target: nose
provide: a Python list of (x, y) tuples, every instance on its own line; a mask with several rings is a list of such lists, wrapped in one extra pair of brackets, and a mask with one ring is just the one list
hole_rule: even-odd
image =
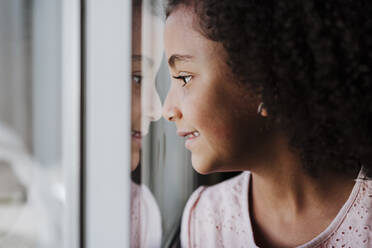
[(162, 111), (162, 107), (160, 98), (156, 90), (154, 88), (149, 96), (148, 94), (146, 98), (144, 98), (145, 102), (143, 105), (144, 106), (144, 110), (143, 111), (146, 118), (150, 121), (156, 121), (160, 119), (161, 117)]
[(174, 101), (174, 98), (171, 90), (170, 90), (165, 100), (163, 107), (163, 113), (162, 113), (164, 118), (169, 121), (175, 121), (182, 118), (182, 113), (178, 107), (176, 105)]

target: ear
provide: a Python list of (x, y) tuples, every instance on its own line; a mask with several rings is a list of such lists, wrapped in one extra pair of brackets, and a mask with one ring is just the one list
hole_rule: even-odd
[(264, 107), (263, 106), (261, 113), (259, 114), (263, 117), (267, 117), (268, 115), (267, 109)]
[(267, 110), (263, 102), (261, 102), (258, 107), (257, 112), (257, 113), (263, 117), (267, 117), (268, 115)]

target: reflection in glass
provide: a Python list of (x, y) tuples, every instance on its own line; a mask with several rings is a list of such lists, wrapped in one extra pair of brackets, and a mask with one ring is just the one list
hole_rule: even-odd
[(155, 78), (161, 62), (162, 50), (160, 36), (153, 42), (158, 45), (157, 49), (147, 49), (142, 45), (147, 36), (142, 28), (143, 23), (150, 21), (154, 26), (156, 32), (162, 33), (163, 25), (162, 19), (153, 12), (151, 7), (139, 0), (133, 1), (132, 42), (132, 104), (131, 127), (132, 137), (131, 144), (131, 169), (136, 175), (136, 182), (132, 182), (131, 187), (131, 247), (160, 247), (162, 234), (161, 219), (161, 215), (156, 201), (153, 195), (146, 185), (141, 184), (141, 169), (140, 165), (142, 138), (148, 134), (151, 121), (157, 121), (161, 116), (161, 104), (160, 99), (155, 87)]
[(165, 14), (163, 8), (162, 0), (133, 0), (132, 52), (132, 154), (131, 167), (132, 171), (131, 226), (131, 247), (175, 247), (179, 242), (179, 231), (182, 214), (186, 201), (197, 185), (197, 178), (191, 167), (190, 154), (184, 147), (184, 139), (176, 135), (175, 125), (161, 118), (161, 102), (165, 97), (170, 86), (170, 76), (164, 56), (163, 41), (163, 35)]

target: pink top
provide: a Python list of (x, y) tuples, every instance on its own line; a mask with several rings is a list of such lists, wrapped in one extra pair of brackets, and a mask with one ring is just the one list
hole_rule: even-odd
[(131, 185), (131, 243), (130, 247), (135, 248), (157, 248), (161, 247), (162, 230), (161, 227), (161, 217), (159, 208), (154, 197), (146, 185), (143, 184), (139, 185), (132, 182)]
[[(255, 248), (259, 246), (255, 245), (250, 218), (248, 204), (250, 172), (245, 172), (233, 178), (213, 186), (207, 187), (199, 187), (190, 197), (185, 207), (182, 220), (181, 233), (181, 241), (182, 247), (232, 247), (236, 248), (245, 247)], [(313, 248), (343, 247), (347, 248), (351, 247), (355, 248), (372, 247), (372, 180), (363, 180), (364, 173), (361, 171), (350, 195), (348, 199), (328, 228), (312, 240), (300, 246), (302, 248), (315, 247)]]

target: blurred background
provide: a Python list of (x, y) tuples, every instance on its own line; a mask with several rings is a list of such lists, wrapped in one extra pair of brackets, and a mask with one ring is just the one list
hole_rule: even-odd
[(0, 247), (60, 247), (62, 235), (62, 213), (65, 196), (65, 189), (62, 182), (61, 163), (61, 26), (61, 1), (17, 0), (0, 0), (0, 7)]

